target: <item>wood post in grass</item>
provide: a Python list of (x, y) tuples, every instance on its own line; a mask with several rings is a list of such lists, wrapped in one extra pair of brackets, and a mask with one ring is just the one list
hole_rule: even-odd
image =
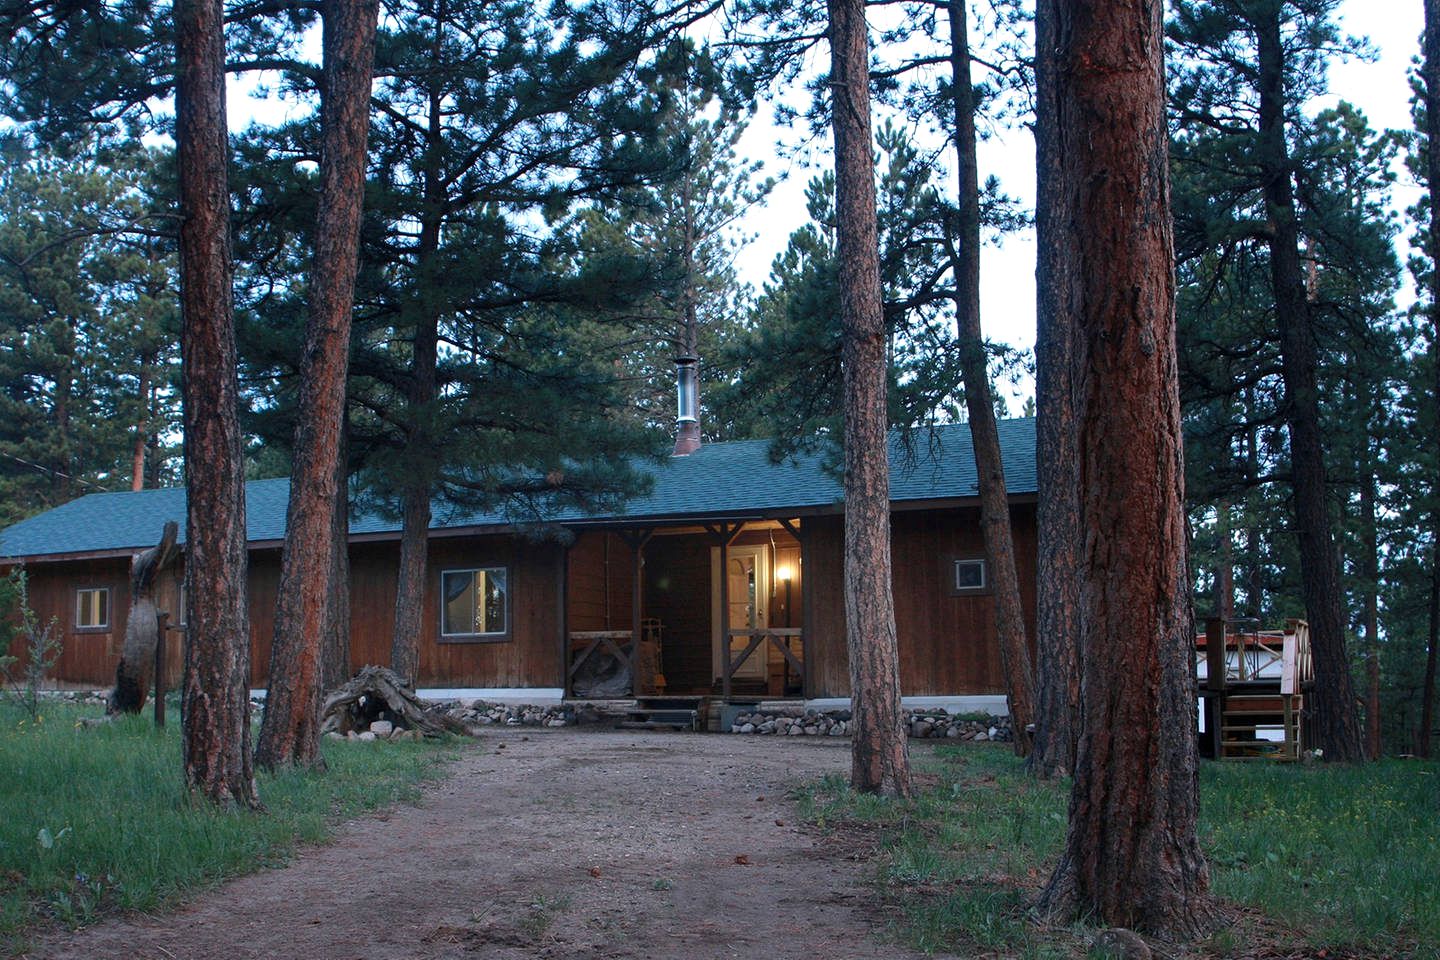
[(162, 611), (157, 613), (154, 662), (154, 722), (157, 728), (163, 728), (165, 724), (165, 688), (164, 669), (166, 657), (166, 636), (168, 628), (169, 612)]

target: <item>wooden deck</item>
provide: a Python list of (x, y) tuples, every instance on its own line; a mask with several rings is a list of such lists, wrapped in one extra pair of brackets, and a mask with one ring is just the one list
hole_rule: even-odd
[(1223, 620), (1208, 620), (1206, 633), (1197, 639), (1196, 683), (1204, 717), (1203, 754), (1222, 760), (1271, 760), (1294, 761), (1301, 758), (1304, 740), (1304, 694), (1314, 677), (1307, 623), (1293, 619), (1280, 631), (1241, 630), (1232, 632)]

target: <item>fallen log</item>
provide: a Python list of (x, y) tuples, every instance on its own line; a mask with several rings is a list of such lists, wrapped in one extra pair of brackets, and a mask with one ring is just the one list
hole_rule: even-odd
[(453, 735), (470, 735), (469, 729), (460, 722), (420, 700), (403, 679), (390, 669), (373, 665), (363, 667), (351, 680), (327, 695), (322, 714), (322, 733), (336, 732), (343, 735), (355, 731), (364, 731), (373, 720), (388, 720), (398, 728), (416, 730), (429, 739)]

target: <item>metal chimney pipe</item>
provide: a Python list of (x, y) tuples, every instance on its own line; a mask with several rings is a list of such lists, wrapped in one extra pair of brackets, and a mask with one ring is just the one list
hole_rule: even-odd
[(698, 419), (699, 405), (698, 358), (691, 356), (676, 357), (677, 413), (677, 432), (673, 456), (687, 456), (700, 448), (701, 440)]

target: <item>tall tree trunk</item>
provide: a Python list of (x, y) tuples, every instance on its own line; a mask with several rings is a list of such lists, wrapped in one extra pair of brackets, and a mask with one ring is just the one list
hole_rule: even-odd
[(836, 176), (837, 251), (840, 269), (845, 446), (845, 601), (854, 725), (851, 783), (855, 790), (909, 795), (911, 786), (907, 738), (903, 723), (891, 569), (886, 392), (886, 336), (883, 320), (870, 115), (868, 40), (863, 0), (828, 0)]
[[(419, 683), (419, 648), (422, 625), (434, 476), (430, 465), (435, 461), (434, 438), (430, 425), (438, 393), (437, 373), (438, 315), (426, 292), (438, 261), (445, 193), (442, 171), (436, 167), (444, 153), (443, 134), (443, 102), (439, 90), (430, 91), (426, 132), (430, 145), (424, 177), (426, 212), (421, 224), (417, 248), (417, 287), (410, 305), (410, 324), (413, 330), (411, 370), (407, 393), (408, 419), (403, 457), (411, 480), (402, 489), (402, 535), (397, 580), (397, 594), (390, 667), (410, 684)], [(432, 49), (434, 61), (440, 63), (446, 0), (438, 0)]]
[(335, 479), (336, 493), (332, 514), (334, 549), (329, 588), (330, 601), (327, 611), (322, 659), (323, 689), (327, 692), (335, 690), (351, 678), (350, 617), (349, 511), (348, 480), (349, 475), (347, 418), (342, 415)]
[[(1422, 72), (1426, 107), (1427, 165), (1427, 186), (1430, 202), (1429, 256), (1430, 270), (1428, 287), (1432, 361), (1434, 381), (1431, 401), (1435, 414), (1435, 423), (1440, 426), (1440, 229), (1435, 228), (1440, 219), (1440, 151), (1436, 145), (1440, 143), (1440, 0), (1424, 0), (1424, 53)], [(1430, 743), (1434, 714), (1437, 649), (1440, 639), (1440, 507), (1432, 519), (1432, 534), (1435, 538), (1432, 560), (1432, 595), (1428, 635), (1427, 662), (1421, 708), (1422, 723), (1417, 740), (1417, 752), (1424, 757), (1430, 757)], [(1440, 476), (1432, 477), (1432, 497), (1440, 503)], [(1431, 443), (1440, 447), (1440, 438), (1433, 438)]]
[(1259, 483), (1259, 463), (1257, 429), (1252, 423), (1246, 431), (1245, 456), (1247, 486), (1246, 501), (1246, 547), (1248, 568), (1247, 573), (1247, 608), (1250, 616), (1256, 620), (1257, 628), (1263, 628), (1264, 595), (1263, 582), (1263, 559), (1260, 537), (1259, 509), (1256, 503), (1256, 490)]
[[(1077, 657), (1079, 602), (1079, 486), (1075, 386), (1079, 350), (1074, 319), (1078, 310), (1078, 256), (1072, 233), (1064, 230), (1063, 196), (1059, 189), (1062, 154), (1056, 115), (1056, 64), (1050, 56), (1036, 58), (1037, 256), (1037, 337), (1036, 341), (1038, 534), (1037, 582), (1037, 711), (1032, 770), (1042, 778), (1064, 777), (1073, 773), (1078, 733), (1079, 665)], [(1037, 49), (1050, 49), (1054, 43), (1054, 17), (1036, 17)]]
[(185, 576), (187, 588), (182, 754), (185, 779), (190, 789), (221, 805), (259, 806), (250, 748), (246, 509), (238, 414), (238, 382), (233, 317), (228, 184), (228, 134), (225, 109), (223, 10), (220, 0), (177, 0), (173, 7), (177, 41), (176, 137), (181, 216), (179, 232), (185, 468), (188, 493)]
[(1014, 750), (1019, 757), (1028, 755), (1032, 747), (1029, 727), (1034, 718), (1035, 685), (1019, 585), (1000, 445), (988, 377), (987, 358), (981, 320), (980, 285), (980, 192), (965, 0), (949, 0), (948, 11), (951, 33), (951, 60), (956, 152), (959, 171), (959, 248), (955, 251), (957, 292), (955, 298), (962, 377), (978, 480), (981, 522), (993, 590), (997, 639), (1012, 721)]
[(300, 391), (287, 522), (270, 665), (270, 682), (255, 760), (263, 767), (324, 766), (319, 750), (323, 647), (329, 623), (336, 552), (348, 548), (335, 529), (341, 425), (345, 407), (352, 310), (367, 155), (366, 151), (378, 0), (326, 0), (323, 6), (323, 52), (321, 181), (311, 282), (311, 302), (300, 374)]
[(1227, 622), (1235, 618), (1234, 598), (1234, 554), (1231, 504), (1226, 500), (1219, 503), (1217, 509), (1217, 532), (1220, 539), (1219, 548), (1219, 556), (1215, 577), (1215, 586), (1216, 592), (1215, 603), (1216, 615)]
[(1040, 905), (1050, 916), (1084, 917), (1171, 937), (1192, 937), (1204, 931), (1212, 915), (1207, 868), (1195, 836), (1198, 796), (1193, 664), (1193, 622), (1189, 605), (1174, 307), (1173, 245), (1169, 200), (1160, 0), (1042, 0), (1037, 11), (1054, 42), (1040, 46), (1040, 57), (1054, 57), (1056, 145), (1060, 150), (1056, 228), (1076, 250), (1074, 296), (1062, 298), (1086, 345), (1078, 408), (1083, 548), (1080, 613), (1081, 725), (1066, 849)]
[[(414, 332), (411, 377), (408, 394), (409, 419), (404, 458), (412, 467), (411, 480), (402, 491), (402, 533), (390, 667), (410, 684), (419, 683), (419, 645), (424, 612), (423, 607), (427, 576), (428, 532), (431, 519), (432, 475), (427, 466), (436, 458), (428, 422), (437, 397), (437, 368), (438, 320), (428, 304), (420, 303)], [(439, 241), (439, 220), (423, 227), (420, 246), (421, 276), (435, 258)]]
[(1440, 528), (1432, 531), (1435, 541), (1432, 551), (1431, 590), (1429, 610), (1427, 655), (1422, 690), (1420, 724), (1417, 736), (1416, 751), (1420, 757), (1428, 759), (1431, 755), (1431, 742), (1434, 723), (1434, 703), (1436, 688), (1437, 660), (1437, 649), (1440, 639)]
[(1378, 635), (1378, 591), (1379, 569), (1378, 528), (1376, 510), (1376, 485), (1368, 435), (1364, 438), (1366, 462), (1361, 479), (1360, 499), (1363, 542), (1364, 586), (1364, 624), (1365, 628), (1367, 688), (1366, 695), (1366, 745), (1369, 758), (1377, 761), (1382, 755), (1380, 712), (1380, 649)]
[(152, 358), (148, 354), (141, 357), (141, 363), (137, 393), (139, 401), (139, 413), (136, 420), (134, 441), (132, 447), (132, 468), (131, 491), (136, 492), (144, 489), (145, 481), (145, 454), (148, 438), (148, 424), (150, 413), (150, 387)]
[(1261, 161), (1265, 178), (1263, 191), (1270, 219), (1270, 267), (1280, 342), (1303, 597), (1310, 625), (1315, 677), (1312, 690), (1306, 701), (1308, 730), (1327, 760), (1352, 762), (1364, 759), (1365, 753), (1355, 705), (1355, 695), (1346, 648), (1338, 560), (1334, 545), (1326, 483), (1325, 453), (1319, 421), (1319, 394), (1317, 386), (1317, 350), (1299, 252), (1298, 230), (1285, 129), (1284, 52), (1281, 33), (1279, 4), (1271, 4), (1255, 17), (1259, 72)]

